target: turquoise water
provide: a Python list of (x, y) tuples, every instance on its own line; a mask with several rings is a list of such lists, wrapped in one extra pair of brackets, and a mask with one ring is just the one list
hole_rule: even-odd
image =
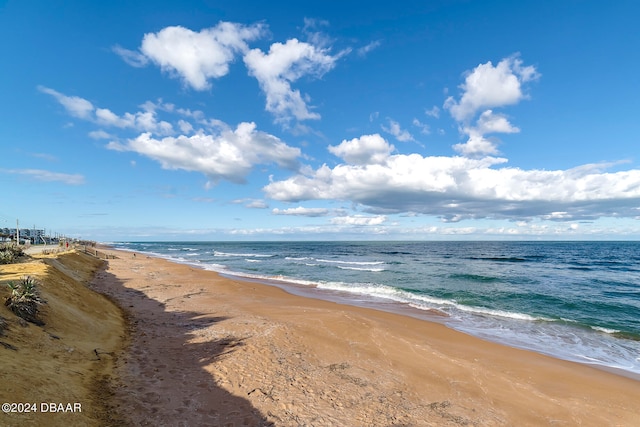
[(118, 248), (150, 254), (227, 274), (261, 280), (279, 280), (356, 305), (373, 305), (398, 311), (407, 308), (429, 311), (435, 309), (447, 314), (444, 323), (453, 328), (483, 338), (577, 362), (601, 365), (640, 374), (640, 243), (632, 242), (120, 242), (112, 244)]

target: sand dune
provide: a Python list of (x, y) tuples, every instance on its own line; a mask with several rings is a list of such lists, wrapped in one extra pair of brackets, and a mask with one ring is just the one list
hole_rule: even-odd
[(31, 275), (38, 280), (42, 298), (47, 302), (41, 308), (40, 318), (46, 323), (42, 327), (22, 321), (2, 304), (0, 308), (0, 316), (6, 319), (8, 326), (0, 340), (12, 347), (0, 346), (0, 402), (22, 404), (21, 412), (0, 413), (0, 426), (92, 426), (113, 425), (114, 418), (108, 405), (108, 391), (103, 385), (108, 382), (118, 356), (123, 354), (125, 323), (120, 309), (103, 296), (87, 288), (87, 284), (102, 265), (101, 261), (88, 256), (69, 252), (53, 256), (38, 256), (33, 262), (0, 266), (0, 300), (4, 301), (9, 292), (4, 283), (18, 280), (25, 275)]

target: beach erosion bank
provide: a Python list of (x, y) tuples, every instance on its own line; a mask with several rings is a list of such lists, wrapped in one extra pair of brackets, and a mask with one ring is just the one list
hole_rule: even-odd
[[(0, 319), (4, 327), (0, 329), (0, 398), (3, 411), (0, 415), (0, 426), (94, 426), (117, 425), (119, 420), (108, 405), (110, 393), (108, 389), (118, 357), (124, 353), (126, 342), (126, 325), (122, 310), (117, 305), (88, 287), (95, 274), (103, 268), (103, 261), (90, 256), (69, 251), (46, 255), (38, 253), (16, 264), (0, 265)], [(28, 322), (17, 316), (4, 305), (11, 293), (7, 283), (18, 283), (27, 275), (36, 281), (36, 288), (43, 303), (39, 307), (37, 319), (43, 326)]]
[[(636, 425), (640, 415), (640, 382), (594, 368), (488, 342), (449, 329), (442, 325), (400, 315), (292, 295), (277, 287), (226, 278), (209, 271), (128, 252), (104, 250), (118, 257), (104, 262), (78, 253), (62, 254), (31, 263), (0, 267), (2, 283), (28, 273), (42, 281), (44, 326), (21, 326), (4, 307), (1, 315), (11, 323), (1, 340), (14, 346), (16, 350), (1, 348), (3, 384), (0, 388), (3, 401), (66, 401), (83, 403), (81, 417), (76, 413), (0, 414), (11, 425), (89, 425), (166, 425), (259, 426), (338, 425), (342, 426), (437, 425)], [(75, 391), (67, 397), (56, 390)]]

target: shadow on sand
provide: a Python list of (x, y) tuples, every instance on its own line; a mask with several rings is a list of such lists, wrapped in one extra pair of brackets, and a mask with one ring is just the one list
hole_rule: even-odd
[[(91, 285), (93, 289), (107, 296), (122, 308), (126, 315), (129, 331), (129, 345), (126, 353), (118, 358), (116, 372), (118, 378), (106, 378), (100, 386), (106, 410), (103, 418), (111, 425), (162, 426), (273, 426), (248, 400), (231, 394), (216, 384), (214, 376), (204, 368), (243, 345), (243, 339), (235, 337), (219, 337), (211, 327), (224, 321), (226, 317), (216, 317), (202, 313), (167, 311), (165, 304), (149, 297), (143, 292), (127, 288), (119, 278), (103, 269), (97, 273)], [(202, 331), (195, 340), (194, 331)], [(180, 298), (189, 298), (188, 294)]]

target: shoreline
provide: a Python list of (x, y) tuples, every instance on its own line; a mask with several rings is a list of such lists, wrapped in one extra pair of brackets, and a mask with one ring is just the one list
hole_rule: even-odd
[[(294, 280), (253, 276), (235, 272), (228, 273), (206, 267), (198, 263), (190, 262), (186, 260), (173, 259), (164, 255), (151, 252), (138, 252), (142, 254), (176, 264), (188, 266), (217, 274), (225, 278), (275, 287), (293, 295), (308, 298), (331, 302), (343, 305), (376, 310), (440, 324), (452, 330), (475, 338), (484, 341), (512, 348), (536, 353), (560, 360), (587, 366), (635, 380), (640, 382), (640, 373), (600, 363), (562, 357), (552, 352), (514, 344), (496, 337), (482, 337), (455, 327), (453, 323), (448, 323), (449, 315), (437, 309), (425, 309), (413, 307), (409, 304), (391, 299), (389, 300), (369, 295), (360, 295), (338, 290), (322, 289), (317, 286), (298, 283)], [(101, 244), (102, 248), (129, 253), (137, 252), (127, 249), (115, 248), (107, 244)]]
[(119, 381), (114, 385), (116, 405), (134, 424), (183, 419), (190, 424), (283, 425), (536, 425), (554, 423), (561, 425), (633, 425), (640, 416), (640, 383), (636, 380), (587, 365), (570, 362), (476, 338), (434, 322), (368, 308), (341, 304), (292, 294), (275, 286), (225, 277), (217, 273), (160, 258), (141, 256), (109, 248), (121, 258), (108, 260), (108, 268), (97, 276), (92, 287), (118, 301), (133, 322), (132, 343), (118, 368)]

